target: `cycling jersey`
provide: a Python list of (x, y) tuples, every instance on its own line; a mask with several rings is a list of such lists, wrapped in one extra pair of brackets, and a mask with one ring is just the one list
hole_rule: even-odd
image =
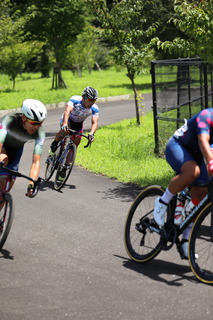
[(181, 141), (184, 145), (188, 146), (192, 150), (200, 152), (200, 150), (198, 142), (198, 135), (204, 133), (208, 134), (210, 137), (210, 144), (212, 144), (213, 142), (213, 129), (213, 116), (213, 108), (211, 108), (203, 110), (191, 118), (187, 121), (185, 119), (185, 124), (181, 127), (174, 133), (174, 137)]
[(98, 117), (99, 115), (99, 109), (97, 105), (95, 104), (94, 104), (89, 108), (85, 108), (83, 104), (83, 100), (82, 96), (72, 96), (67, 104), (73, 107), (69, 117), (73, 122), (82, 123), (87, 117), (92, 115), (93, 116)]
[(185, 120), (185, 124), (177, 130), (175, 132), (173, 136), (169, 140), (166, 147), (166, 160), (177, 174), (181, 173), (181, 168), (184, 163), (188, 161), (196, 161), (200, 168), (200, 176), (193, 183), (205, 183), (209, 180), (208, 174), (203, 156), (199, 146), (198, 139), (198, 135), (204, 133), (208, 134), (210, 137), (209, 145), (213, 145), (213, 108), (203, 110), (188, 120), (189, 121)]
[(0, 142), (6, 150), (8, 156), (9, 162), (8, 167), (14, 170), (18, 170), (18, 164), (20, 160), (23, 150), (24, 145), (27, 141), (31, 140), (35, 140), (33, 152), (35, 154), (41, 155), (44, 142), (45, 138), (45, 134), (44, 130), (41, 126), (38, 131), (31, 135), (24, 129), (22, 119), (22, 113), (16, 113), (11, 115), (6, 115), (2, 120), (0, 127)]

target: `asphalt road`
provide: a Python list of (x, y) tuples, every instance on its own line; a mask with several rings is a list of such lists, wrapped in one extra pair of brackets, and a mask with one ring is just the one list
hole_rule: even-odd
[[(67, 185), (59, 192), (52, 190), (52, 183), (43, 183), (41, 190), (35, 199), (29, 199), (24, 196), (27, 183), (24, 179), (18, 179), (12, 191), (15, 204), (15, 217), (11, 232), (3, 249), (0, 254), (1, 294), (0, 320), (114, 320), (118, 319), (127, 320), (182, 320), (212, 320), (212, 287), (197, 282), (192, 273), (187, 262), (180, 259), (175, 247), (169, 251), (163, 252), (153, 261), (143, 265), (132, 262), (128, 259), (123, 242), (123, 233), (126, 216), (130, 206), (140, 189), (89, 172), (79, 167), (75, 167)], [(135, 117), (133, 101), (122, 101), (120, 102), (100, 103), (101, 115), (100, 125), (118, 121), (122, 118)], [(47, 135), (42, 161), (41, 175), (43, 175), (49, 146), (54, 134), (58, 129), (58, 121), (62, 110), (56, 109), (48, 111), (48, 118), (45, 123)], [(28, 174), (33, 144), (29, 141), (26, 145), (20, 168), (22, 172)]]

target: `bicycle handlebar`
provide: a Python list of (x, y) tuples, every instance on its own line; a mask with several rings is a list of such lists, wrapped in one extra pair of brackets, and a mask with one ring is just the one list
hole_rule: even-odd
[(74, 134), (79, 135), (86, 138), (88, 141), (88, 143), (83, 147), (86, 148), (88, 147), (91, 146), (92, 141), (89, 140), (88, 136), (87, 136), (83, 134), (78, 132), (78, 131), (71, 129), (68, 128), (67, 130), (70, 131), (70, 135)]
[(37, 180), (36, 180), (17, 171), (12, 170), (4, 166), (4, 162), (0, 162), (0, 170), (2, 169), (6, 171), (12, 175), (16, 176), (17, 177), (21, 177), (33, 182), (35, 186), (35, 189), (38, 188), (39, 184), (43, 179), (40, 177), (39, 176)]

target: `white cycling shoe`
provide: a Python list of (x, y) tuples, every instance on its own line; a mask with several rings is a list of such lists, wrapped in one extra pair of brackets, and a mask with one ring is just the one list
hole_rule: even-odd
[(167, 205), (163, 204), (164, 203), (159, 202), (160, 197), (158, 197), (158, 199), (157, 197), (155, 201), (154, 214), (154, 219), (159, 226), (163, 226), (165, 222), (165, 214), (167, 210)]

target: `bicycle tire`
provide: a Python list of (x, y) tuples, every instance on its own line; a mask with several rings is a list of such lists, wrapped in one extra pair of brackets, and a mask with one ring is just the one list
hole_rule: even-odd
[(4, 206), (0, 212), (0, 250), (2, 249), (6, 241), (10, 231), (12, 224), (14, 216), (14, 212), (13, 201), (11, 194), (7, 193), (6, 192), (3, 196), (3, 198), (5, 202)]
[(191, 233), (189, 241), (189, 263), (192, 271), (197, 279), (202, 282), (208, 284), (213, 284), (213, 214), (210, 202), (204, 209), (203, 208), (193, 224)]
[(52, 156), (48, 156), (46, 160), (46, 164), (44, 180), (46, 182), (48, 182), (51, 178), (57, 167), (57, 160), (60, 154), (61, 150), (61, 146), (60, 143), (54, 155)]
[[(70, 145), (69, 151), (65, 150), (62, 154), (61, 158), (59, 162), (55, 178), (54, 185), (54, 189), (58, 191), (64, 186), (68, 179), (73, 168), (75, 162), (76, 152), (76, 146), (74, 143)], [(68, 152), (72, 151), (71, 152), (70, 155), (69, 164), (69, 168), (66, 172), (66, 175), (63, 181), (59, 180), (60, 173), (62, 169), (65, 165)]]
[[(153, 215), (154, 205), (155, 199), (163, 194), (164, 190), (161, 186), (152, 185), (144, 189), (137, 197), (134, 201), (128, 213), (125, 225), (124, 236), (125, 249), (130, 258), (135, 261), (140, 263), (144, 263), (149, 261), (153, 259), (159, 254), (161, 250), (160, 235), (156, 232), (149, 230), (151, 229), (146, 230), (141, 224), (141, 219), (149, 219), (149, 223), (152, 223), (153, 227), (159, 227), (154, 220)], [(142, 232), (142, 228), (145, 233)]]

